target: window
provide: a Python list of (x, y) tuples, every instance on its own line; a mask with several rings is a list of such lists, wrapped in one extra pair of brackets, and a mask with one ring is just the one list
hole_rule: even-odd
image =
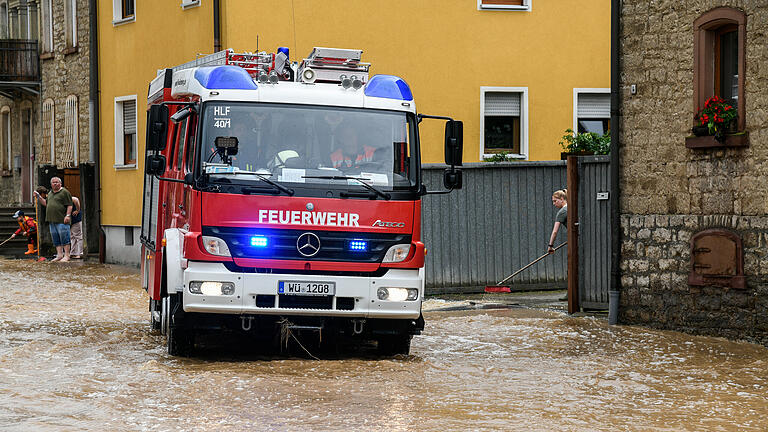
[(531, 11), (531, 4), (532, 0), (478, 0), (478, 10), (520, 10)]
[(77, 11), (76, 0), (65, 0), (65, 27), (65, 35), (67, 52), (75, 52), (73, 49), (77, 47)]
[(186, 147), (186, 160), (187, 172), (193, 171), (194, 167), (193, 163), (196, 132), (196, 116), (194, 115), (189, 118), (189, 127), (190, 133), (186, 134), (188, 135)]
[(187, 126), (188, 120), (181, 123), (177, 139), (178, 144), (177, 157), (177, 161), (175, 166), (176, 170), (182, 170), (182, 166), (185, 149), (185, 144), (187, 133)]
[(52, 0), (42, 0), (41, 7), (42, 22), (41, 25), (41, 35), (42, 39), (41, 44), (42, 53), (52, 53), (54, 48), (53, 39), (53, 28), (52, 5)]
[(505, 152), (510, 153), (513, 158), (526, 159), (528, 154), (527, 117), (528, 94), (527, 88), (505, 87), (481, 87), (481, 151), (480, 158), (487, 157), (495, 153)]
[(115, 98), (115, 168), (136, 168), (137, 142), (136, 143), (137, 130), (136, 107), (136, 95)]
[(200, 6), (200, 0), (181, 0), (181, 5), (182, 9), (186, 9), (197, 6)]
[(133, 246), (134, 244), (134, 240), (133, 227), (124, 227), (124, 240), (125, 246)]
[(65, 123), (64, 140), (60, 154), (60, 158), (57, 162), (57, 166), (62, 167), (72, 167), (78, 165), (79, 136), (78, 125), (78, 100), (76, 95), (71, 95), (67, 97), (65, 104)]
[(8, 11), (8, 6), (5, 2), (0, 4), (0, 39), (9, 39), (9, 33), (8, 22), (9, 18)]
[(8, 106), (4, 106), (0, 112), (0, 132), (3, 136), (0, 136), (0, 142), (1, 146), (0, 151), (0, 168), (5, 176), (10, 174), (11, 148), (11, 122), (10, 109)]
[(54, 101), (51, 99), (46, 99), (42, 105), (42, 139), (39, 159), (41, 163), (47, 163), (54, 164), (55, 152), (55, 146), (54, 142), (55, 132), (55, 124)]
[(574, 91), (574, 124), (572, 129), (578, 133), (593, 132), (601, 135), (607, 133), (610, 129), (610, 89), (584, 89), (576, 88)]
[(730, 101), (738, 109), (737, 127), (741, 132), (746, 128), (745, 116), (744, 89), (746, 65), (745, 61), (746, 15), (740, 10), (728, 7), (719, 7), (706, 12), (694, 21), (694, 103), (696, 111), (702, 108), (706, 100), (715, 95)]
[(128, 22), (131, 22), (135, 20), (135, 0), (113, 0), (113, 25), (116, 25)]

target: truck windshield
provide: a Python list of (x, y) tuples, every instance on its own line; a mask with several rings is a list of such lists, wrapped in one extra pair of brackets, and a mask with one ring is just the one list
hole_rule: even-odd
[[(208, 174), (211, 181), (237, 182), (259, 181), (257, 177), (265, 177), (274, 182), (289, 184), (293, 187), (332, 186), (362, 188), (356, 177), (379, 190), (411, 189), (416, 186), (415, 167), (418, 161), (413, 157), (415, 137), (414, 118), (403, 112), (318, 106), (242, 103), (206, 103), (202, 117), (202, 144), (201, 171)], [(215, 144), (217, 137), (236, 137), (238, 141), (238, 153), (226, 157), (216, 150)]]

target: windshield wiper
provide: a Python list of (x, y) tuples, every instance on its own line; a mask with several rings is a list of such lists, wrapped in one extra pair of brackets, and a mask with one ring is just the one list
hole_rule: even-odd
[(334, 176), (302, 176), (302, 178), (318, 179), (335, 180), (354, 180), (358, 182), (367, 189), (374, 193), (376, 195), (386, 200), (391, 200), (391, 195), (376, 188), (362, 179), (358, 177), (332, 175)]
[(295, 191), (269, 179), (266, 175), (255, 172), (247, 171), (238, 171), (236, 172), (231, 172), (211, 173), (219, 175), (224, 174), (241, 174), (254, 175), (261, 180), (266, 183), (291, 196), (295, 195)]

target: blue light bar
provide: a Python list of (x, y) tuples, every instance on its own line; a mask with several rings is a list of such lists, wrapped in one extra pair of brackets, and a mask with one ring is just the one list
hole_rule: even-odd
[(364, 240), (351, 240), (349, 243), (349, 250), (355, 252), (360, 252), (367, 251), (368, 249), (368, 242)]
[(365, 86), (364, 95), (372, 97), (377, 97), (408, 101), (412, 101), (413, 97), (410, 89), (407, 83), (399, 77), (390, 75), (375, 75)]
[(251, 236), (250, 242), (251, 246), (256, 247), (267, 247), (268, 245), (268, 241), (267, 237), (259, 235), (255, 236)]
[(195, 72), (195, 79), (204, 87), (208, 89), (233, 89), (254, 90), (258, 88), (246, 70), (237, 66), (223, 65), (224, 66), (204, 67), (198, 68)]

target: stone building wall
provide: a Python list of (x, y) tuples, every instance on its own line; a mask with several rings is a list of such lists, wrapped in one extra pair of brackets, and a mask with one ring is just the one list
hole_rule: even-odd
[[(622, 67), (621, 80), (622, 103), (620, 188), (623, 238), (622, 251), (622, 292), (620, 322), (755, 340), (768, 345), (768, 263), (768, 198), (768, 55), (768, 3), (761, 0), (666, 0), (654, 1), (624, 0), (622, 9), (621, 50)], [(704, 13), (720, 5), (736, 8), (746, 12), (746, 58), (745, 89), (746, 129), (749, 134), (749, 147), (743, 148), (687, 149), (684, 138), (690, 135), (694, 116), (694, 21)], [(690, 241), (692, 234), (711, 227), (724, 228), (736, 233), (743, 240), (744, 266), (747, 286), (744, 290), (689, 286), (687, 277), (691, 260)], [(637, 95), (630, 94), (630, 87), (637, 85)]]
[[(65, 140), (65, 124), (66, 100), (69, 95), (75, 95), (78, 99), (78, 163), (84, 163), (89, 161), (90, 148), (89, 141), (89, 113), (88, 109), (89, 93), (89, 29), (88, 0), (77, 0), (77, 31), (78, 43), (76, 49), (67, 51), (64, 21), (65, 17), (64, 2), (53, 2), (53, 38), (54, 46), (52, 54), (43, 54), (41, 58), (42, 84), (41, 102), (51, 98), (54, 102), (55, 125), (54, 134), (56, 150), (59, 151)], [(42, 130), (38, 127), (37, 142), (41, 145), (45, 145), (42, 141), (43, 137)], [(50, 162), (40, 160), (39, 164), (46, 164)]]

